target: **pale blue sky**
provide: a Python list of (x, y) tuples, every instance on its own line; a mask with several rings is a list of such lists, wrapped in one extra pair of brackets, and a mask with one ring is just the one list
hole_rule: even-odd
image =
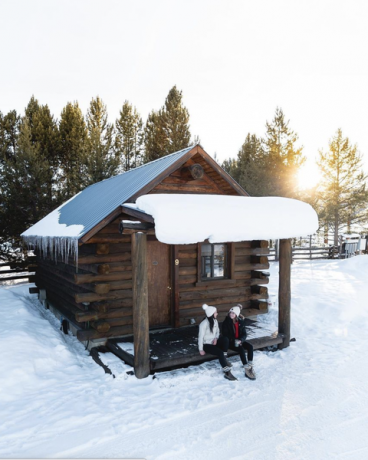
[(150, 109), (160, 109), (169, 90), (175, 84), (183, 91), (184, 102), (190, 113), (191, 134), (198, 134), (206, 151), (213, 155), (216, 151), (220, 160), (236, 155), (248, 132), (264, 135), (266, 120), (272, 120), (277, 105), (283, 109), (308, 157), (313, 158), (319, 148), (327, 148), (329, 139), (340, 126), (368, 160), (368, 62), (367, 55), (368, 33), (368, 5), (366, 1), (321, 0), (317, 1), (240, 0), (144, 0), (138, 1), (108, 0), (0, 0), (0, 44), (1, 48), (0, 109), (3, 113), (13, 109), (23, 112), (32, 94), (43, 104), (47, 103), (56, 118), (67, 102), (77, 100), (85, 114), (92, 97), (99, 95), (107, 105), (111, 121), (115, 120), (122, 105), (126, 99), (136, 106), (145, 121)]

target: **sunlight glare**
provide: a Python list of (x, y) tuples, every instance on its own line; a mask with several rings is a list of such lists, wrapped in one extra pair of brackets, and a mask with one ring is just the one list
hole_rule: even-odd
[(307, 161), (305, 165), (302, 166), (298, 173), (298, 181), (300, 189), (308, 189), (313, 187), (317, 185), (321, 178), (319, 170), (316, 163)]

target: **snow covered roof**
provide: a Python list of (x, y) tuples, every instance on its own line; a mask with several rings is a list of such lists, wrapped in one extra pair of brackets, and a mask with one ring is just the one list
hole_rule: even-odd
[(289, 238), (309, 235), (315, 233), (318, 228), (318, 218), (316, 213), (310, 205), (304, 202), (292, 199), (277, 197), (249, 197), (209, 195), (158, 194), (156, 195), (143, 195), (136, 200), (136, 205), (126, 203), (125, 206), (134, 207), (152, 216), (155, 221), (155, 232), (158, 240), (167, 244), (188, 244), (201, 242), (207, 239), (212, 243), (219, 242), (231, 242), (251, 240)]
[(168, 168), (186, 155), (194, 147), (192, 146), (118, 175), (94, 184), (85, 189), (24, 232), (20, 235), (27, 241), (31, 242), (36, 239), (59, 238), (74, 238), (79, 239), (94, 227), (117, 208)]

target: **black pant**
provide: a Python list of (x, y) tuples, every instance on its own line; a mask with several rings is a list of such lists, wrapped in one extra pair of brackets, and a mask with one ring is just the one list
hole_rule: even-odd
[(245, 350), (247, 350), (248, 358), (249, 361), (253, 361), (253, 347), (250, 343), (245, 341), (241, 345), (237, 347), (236, 348), (235, 343), (232, 339), (231, 342), (227, 337), (223, 337), (226, 349), (225, 352), (229, 348), (234, 351), (238, 353), (239, 353), (243, 365), (247, 364), (247, 359), (246, 355)]
[(203, 346), (203, 350), (207, 353), (217, 356), (222, 367), (222, 368), (226, 368), (227, 367), (226, 360), (224, 356), (224, 352), (227, 352), (228, 346), (228, 339), (223, 337), (220, 337), (217, 341), (217, 345), (208, 344), (204, 344)]

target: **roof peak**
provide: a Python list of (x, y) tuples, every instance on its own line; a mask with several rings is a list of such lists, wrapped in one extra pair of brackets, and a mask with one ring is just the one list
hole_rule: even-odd
[(88, 186), (87, 188), (91, 187), (102, 182), (104, 182), (115, 178), (140, 169), (152, 164), (176, 155), (182, 154), (185, 151), (189, 151), (193, 149), (194, 147), (198, 146), (203, 147), (199, 144), (201, 143), (196, 143), (185, 148), (167, 155), (165, 155), (161, 157), (131, 169), (127, 171), (124, 171), (120, 173), (102, 180), (103, 181), (96, 182)]

